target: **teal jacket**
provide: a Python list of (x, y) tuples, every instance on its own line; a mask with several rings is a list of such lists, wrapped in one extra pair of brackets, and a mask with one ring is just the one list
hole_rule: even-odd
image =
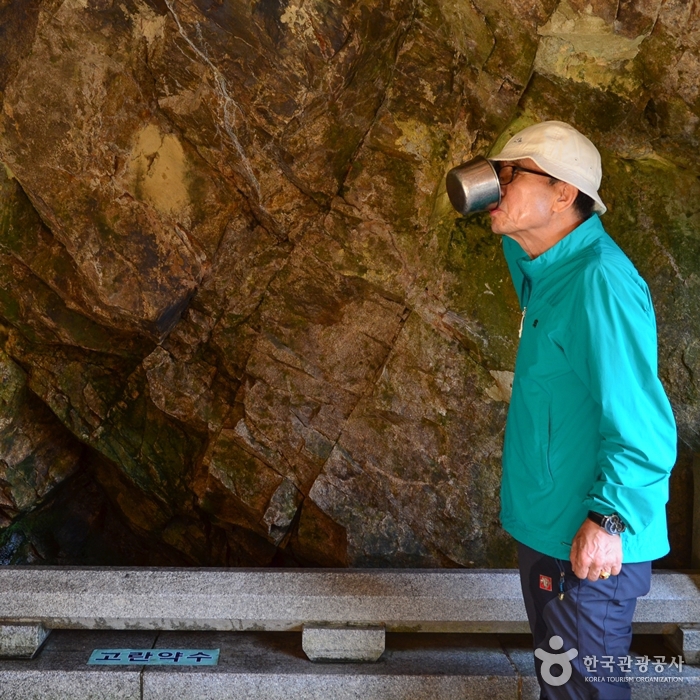
[(503, 237), (503, 248), (524, 315), (504, 443), (501, 520), (504, 528), (517, 540), (538, 551), (560, 559), (569, 559), (572, 539), (591, 510), (604, 514), (618, 513), (628, 528), (623, 535), (623, 563), (653, 560), (669, 552), (665, 509), (669, 476), (676, 457), (676, 429), (671, 407), (657, 374), (656, 320), (648, 287), (630, 261), (603, 228), (596, 214), (543, 254), (531, 260), (516, 241)]

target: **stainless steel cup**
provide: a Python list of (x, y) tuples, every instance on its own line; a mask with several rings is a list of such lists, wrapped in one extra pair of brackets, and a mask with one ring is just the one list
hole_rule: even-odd
[(454, 208), (463, 215), (481, 211), (486, 211), (496, 208), (501, 202), (501, 189), (496, 171), (491, 162), (479, 156), (450, 170), (446, 177), (446, 185), (449, 198)]

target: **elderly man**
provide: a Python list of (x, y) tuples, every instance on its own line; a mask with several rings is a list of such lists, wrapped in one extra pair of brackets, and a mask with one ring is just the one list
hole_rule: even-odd
[(492, 231), (502, 236), (504, 252), (522, 309), (521, 335), (504, 444), (501, 520), (504, 528), (517, 540), (522, 588), (533, 638), (541, 698), (552, 700), (563, 698), (630, 698), (630, 684), (620, 681), (631, 642), (631, 623), (637, 597), (649, 592), (652, 560), (669, 552), (665, 511), (669, 475), (675, 460), (676, 434), (672, 410), (658, 377), (655, 316), (648, 288), (628, 258), (604, 230), (598, 217), (607, 210), (598, 194), (601, 177), (601, 157), (593, 144), (573, 127), (561, 122), (543, 122), (517, 133), (493, 160), (501, 183), (502, 202), (490, 212)]

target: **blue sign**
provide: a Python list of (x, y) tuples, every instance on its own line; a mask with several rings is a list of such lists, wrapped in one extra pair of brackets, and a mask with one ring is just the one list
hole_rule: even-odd
[(96, 649), (92, 653), (87, 663), (91, 665), (160, 665), (183, 666), (211, 666), (218, 665), (219, 649), (197, 650), (173, 649), (147, 649), (143, 650), (127, 649)]

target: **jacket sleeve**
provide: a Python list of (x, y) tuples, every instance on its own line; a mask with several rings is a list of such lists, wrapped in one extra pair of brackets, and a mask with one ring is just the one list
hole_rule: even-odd
[(517, 263), (517, 260), (522, 258), (529, 259), (528, 256), (519, 244), (514, 240), (504, 235), (502, 238), (503, 251), (505, 256), (518, 299), (521, 311), (523, 307), (522, 294), (522, 288), (524, 275)]
[(584, 504), (587, 509), (606, 514), (618, 513), (633, 536), (642, 531), (659, 515), (668, 499), (668, 478), (676, 457), (676, 427), (670, 404), (657, 374), (657, 351), (656, 324), (651, 300), (647, 286), (632, 269), (597, 267), (585, 274), (580, 293), (580, 315), (569, 330), (566, 352), (576, 373), (588, 388), (601, 409), (597, 480), (593, 483)]

